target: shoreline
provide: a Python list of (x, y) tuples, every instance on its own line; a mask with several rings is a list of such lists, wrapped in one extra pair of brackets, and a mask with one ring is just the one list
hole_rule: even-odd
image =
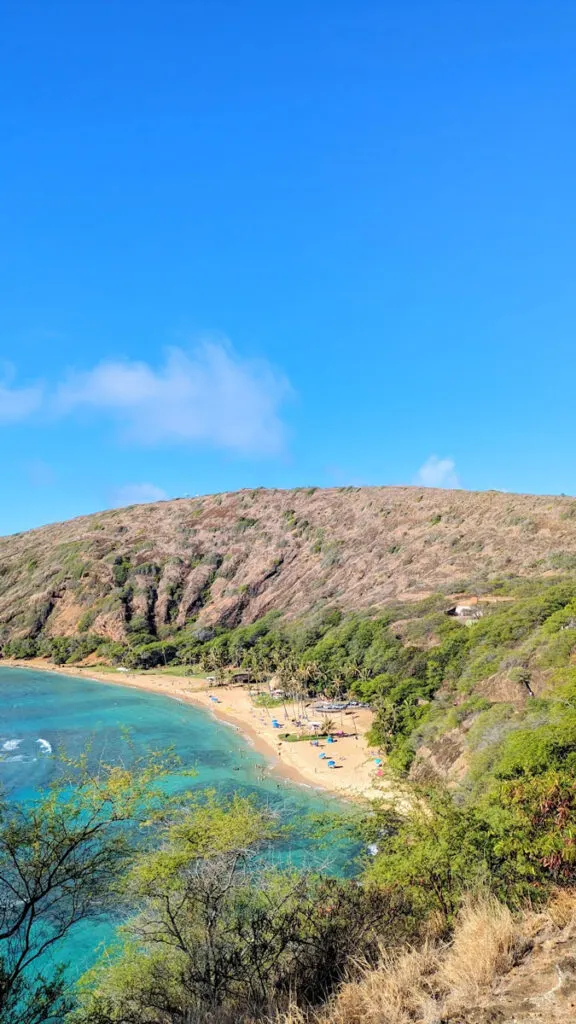
[[(215, 686), (200, 678), (156, 673), (104, 671), (92, 666), (57, 666), (38, 658), (23, 660), (7, 658), (0, 660), (0, 667), (48, 672), (156, 693), (210, 711), (215, 718), (235, 728), (253, 747), (271, 763), (271, 770), (297, 784), (318, 789), (342, 798), (360, 801), (390, 796), (392, 791), (383, 778), (376, 780), (375, 750), (368, 747), (365, 736), (373, 717), (372, 711), (360, 710), (353, 716), (356, 733), (338, 739), (329, 752), (339, 764), (336, 769), (327, 769), (327, 761), (319, 758), (318, 748), (305, 741), (291, 742), (280, 740), (271, 723), (274, 712), (284, 719), (284, 707), (293, 718), (297, 710), (290, 711), (290, 702), (271, 710), (254, 706), (245, 688), (236, 686)], [(218, 703), (210, 699), (212, 692)]]

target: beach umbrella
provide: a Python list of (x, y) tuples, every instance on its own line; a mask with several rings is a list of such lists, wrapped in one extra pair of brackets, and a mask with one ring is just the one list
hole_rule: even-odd
[(328, 767), (331, 768), (335, 767), (336, 763), (334, 760), (329, 760), (328, 763)]

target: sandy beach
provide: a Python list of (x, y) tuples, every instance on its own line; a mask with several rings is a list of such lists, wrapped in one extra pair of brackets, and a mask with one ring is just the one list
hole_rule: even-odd
[[(305, 712), (309, 722), (304, 721), (300, 730), (291, 723), (298, 718), (298, 709), (288, 702), (272, 709), (256, 707), (246, 687), (236, 686), (215, 686), (204, 679), (184, 676), (158, 674), (151, 672), (100, 670), (96, 667), (56, 666), (42, 659), (25, 660), (2, 659), (0, 666), (55, 672), (81, 678), (156, 692), (178, 700), (203, 706), (216, 717), (236, 727), (251, 742), (255, 749), (271, 760), (273, 770), (297, 783), (320, 788), (350, 799), (372, 799), (391, 795), (391, 786), (383, 776), (378, 777), (377, 752), (368, 746), (365, 735), (372, 723), (373, 713), (366, 709), (356, 709), (354, 714), (329, 714), (338, 729), (347, 734), (331, 743), (321, 739), (316, 747), (309, 741), (290, 742), (280, 738), (283, 732), (312, 732), (309, 721), (322, 722), (323, 717), (308, 706)], [(328, 768), (329, 757), (336, 762), (336, 767)], [(274, 728), (272, 718), (277, 718), (281, 728)]]

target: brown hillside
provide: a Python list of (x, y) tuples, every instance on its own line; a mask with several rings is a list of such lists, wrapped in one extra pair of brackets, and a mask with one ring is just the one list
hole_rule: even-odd
[[(436, 590), (461, 591), (499, 575), (538, 575), (576, 567), (576, 501), (567, 498), (426, 489), (415, 487), (258, 490), (163, 502), (109, 511), (0, 539), (0, 639), (37, 633), (70, 634), (79, 627), (120, 639), (128, 618), (143, 617), (162, 634), (195, 617), (200, 624), (251, 622), (274, 608), (292, 617), (328, 605), (350, 610), (379, 606), (393, 598), (416, 599)], [(122, 588), (128, 582), (132, 593), (128, 600)]]

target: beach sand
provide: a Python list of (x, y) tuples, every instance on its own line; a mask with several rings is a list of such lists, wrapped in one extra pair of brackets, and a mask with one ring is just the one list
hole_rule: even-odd
[[(57, 666), (37, 657), (29, 660), (1, 659), (0, 666), (51, 671), (66, 675), (156, 692), (178, 700), (203, 706), (218, 718), (234, 726), (250, 740), (256, 750), (271, 760), (273, 769), (285, 777), (301, 784), (321, 788), (343, 797), (355, 799), (374, 799), (393, 796), (393, 790), (386, 778), (377, 776), (376, 751), (368, 747), (365, 736), (372, 723), (373, 713), (366, 709), (356, 709), (353, 714), (332, 713), (328, 716), (346, 733), (346, 737), (336, 737), (333, 744), (320, 739), (320, 747), (314, 746), (308, 741), (290, 742), (280, 739), (283, 732), (313, 731), (305, 722), (302, 730), (296, 729), (290, 720), (297, 719), (297, 710), (288, 702), (273, 709), (256, 707), (246, 688), (238, 686), (216, 686), (203, 679), (149, 672), (101, 670), (97, 667)], [(305, 712), (310, 721), (322, 722), (323, 717), (308, 706)], [(329, 769), (326, 762), (332, 757), (338, 766)], [(274, 728), (271, 721), (275, 716), (281, 726), (280, 730)], [(327, 755), (325, 759), (319, 758), (322, 751)]]

